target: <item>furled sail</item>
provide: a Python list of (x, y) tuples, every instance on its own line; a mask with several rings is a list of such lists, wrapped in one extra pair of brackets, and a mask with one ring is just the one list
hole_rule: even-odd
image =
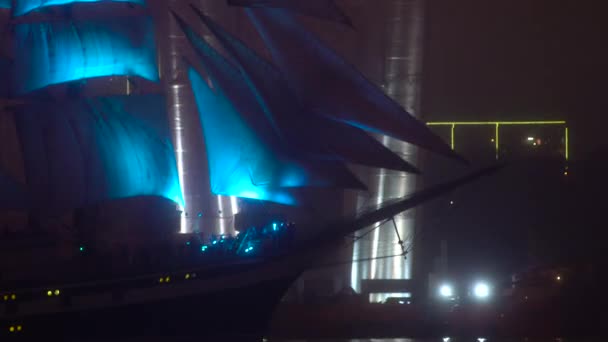
[(308, 111), (300, 105), (294, 94), (290, 91), (281, 74), (274, 66), (263, 59), (243, 43), (223, 29), (216, 23), (195, 8), (199, 16), (236, 60), (242, 71), (243, 79), (237, 79), (233, 81), (248, 84), (265, 110), (267, 119), (271, 120), (273, 126), (285, 143), (309, 158), (316, 159), (358, 163), (365, 165), (417, 172), (416, 170), (377, 141), (360, 129), (329, 120)]
[(306, 1), (298, 0), (228, 0), (228, 5), (235, 6), (250, 7), (254, 8), (258, 7), (263, 8), (285, 8), (305, 15), (333, 21), (344, 24), (349, 26), (353, 26), (350, 19), (335, 2), (334, 0), (310, 0)]
[(137, 96), (120, 96), (51, 103), (31, 103), (20, 109), (17, 117), (17, 126), (22, 146), (26, 177), (34, 206), (44, 209), (67, 209), (80, 207), (111, 199), (139, 196), (160, 196), (181, 204), (182, 198), (174, 154), (166, 122), (164, 97), (153, 95)]
[(408, 113), (397, 103), (388, 97), (383, 91), (368, 80), (357, 70), (346, 62), (299, 23), (290, 10), (273, 8), (246, 9), (248, 14), (259, 32), (278, 66), (287, 79), (300, 101), (320, 114), (338, 121), (372, 132), (384, 134), (451, 157), (460, 158), (440, 138), (436, 136), (422, 123), (418, 121)]
[[(51, 6), (66, 5), (77, 3), (105, 2), (122, 2), (141, 5), (145, 5), (145, 0), (15, 0), (15, 6), (13, 10), (13, 16), (19, 16), (24, 15), (30, 12), (39, 10), (44, 9)], [(0, 0), (0, 8), (2, 1), (8, 2), (10, 6), (10, 0)]]
[(87, 21), (57, 21), (38, 23), (18, 24), (15, 28), (15, 52), (15, 79), (18, 94), (24, 94), (50, 85), (96, 77), (115, 76), (137, 76), (152, 81), (158, 81), (159, 77), (156, 64), (156, 55), (153, 25), (150, 18), (143, 17), (115, 18), (111, 20)]

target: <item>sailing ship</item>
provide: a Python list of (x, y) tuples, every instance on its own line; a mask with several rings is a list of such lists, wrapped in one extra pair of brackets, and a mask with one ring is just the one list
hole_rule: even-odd
[[(6, 225), (2, 241), (6, 245), (0, 289), (0, 336), (18, 338), (78, 338), (133, 335), (168, 336), (263, 332), (275, 305), (292, 282), (351, 233), (391, 217), (493, 171), (489, 169), (421, 191), (402, 199), (377, 205), (354, 216), (306, 225), (276, 218), (245, 227), (214, 226), (204, 219), (211, 213), (194, 209), (192, 192), (258, 203), (275, 203), (281, 208), (306, 208), (326, 192), (344, 189), (366, 190), (364, 185), (348, 168), (349, 163), (418, 174), (418, 169), (389, 150), (373, 134), (386, 135), (460, 161), (461, 157), (299, 22), (301, 16), (313, 17), (349, 28), (355, 25), (332, 0), (227, 0), (229, 5), (246, 14), (264, 44), (266, 55), (248, 45), (195, 5), (185, 1), (104, 0), (0, 0), (0, 11), (5, 34), (0, 66), (4, 149), (0, 205), (9, 217), (26, 217), (31, 234), (14, 233)], [(188, 158), (205, 158), (205, 174), (192, 174)], [(126, 211), (138, 212), (141, 230), (132, 229), (133, 222), (121, 223)], [(193, 145), (184, 136), (188, 130), (201, 131), (200, 140)], [(50, 222), (64, 234), (43, 229)], [(240, 217), (257, 216), (254, 211), (241, 210)], [(187, 109), (194, 109), (195, 116), (187, 117)], [(103, 243), (108, 230), (113, 237)], [(190, 224), (205, 221), (203, 227)]]

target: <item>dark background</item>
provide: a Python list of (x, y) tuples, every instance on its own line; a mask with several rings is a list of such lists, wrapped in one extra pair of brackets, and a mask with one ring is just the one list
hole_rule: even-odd
[[(459, 1), (431, 0), (428, 7), (424, 74), (423, 109), (426, 120), (567, 120), (570, 128), (571, 156), (569, 176), (563, 176), (564, 163), (556, 160), (523, 159), (510, 161), (510, 165), (498, 176), (461, 190), (426, 207), (423, 229), (427, 242), (445, 238), (449, 243), (449, 261), (452, 268), (462, 273), (491, 273), (502, 274), (537, 265), (576, 263), (605, 260), (603, 249), (607, 238), (605, 220), (608, 167), (604, 161), (606, 154), (608, 120), (605, 109), (608, 50), (606, 46), (606, 5), (593, 1), (516, 0), (512, 1), (463, 0)], [(426, 248), (432, 254), (438, 253), (437, 243)], [(447, 205), (454, 198), (456, 205)]]

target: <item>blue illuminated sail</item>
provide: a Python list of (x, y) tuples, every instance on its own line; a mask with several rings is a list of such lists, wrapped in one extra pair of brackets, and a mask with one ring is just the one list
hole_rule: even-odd
[(0, 9), (10, 9), (11, 7), (11, 0), (0, 0)]
[(212, 88), (194, 69), (190, 69), (189, 76), (198, 106), (206, 144), (212, 193), (276, 202), (289, 205), (297, 204), (296, 197), (292, 195), (290, 188), (303, 187), (361, 187), (360, 183), (341, 165), (336, 163), (302, 162), (287, 157), (278, 149), (267, 143), (268, 139), (259, 134), (245, 121), (222, 88), (222, 81), (214, 82)]
[(205, 73), (210, 79), (211, 85), (204, 80), (196, 70), (190, 69), (190, 80), (197, 102), (204, 134), (210, 173), (210, 180), (212, 193), (270, 201), (291, 205), (297, 204), (297, 196), (293, 196), (288, 188), (307, 187), (327, 187), (332, 186), (357, 187), (361, 185), (343, 165), (317, 161), (303, 162), (294, 158), (297, 154), (288, 154), (279, 137), (266, 117), (254, 94), (235, 65), (220, 54), (178, 17), (176, 17), (196, 51)]
[(154, 95), (123, 97), (119, 96), (57, 103), (39, 103), (27, 105), (17, 116), (17, 126), (22, 146), (27, 180), (35, 205), (44, 208), (69, 209), (93, 204), (106, 200), (140, 196), (161, 196), (181, 204), (182, 198), (174, 154), (166, 121), (164, 98)]
[(156, 54), (153, 25), (150, 19), (145, 17), (134, 17), (132, 18), (115, 18), (96, 21), (58, 21), (39, 23), (18, 24), (15, 29), (15, 74), (17, 93), (24, 94), (50, 85), (96, 77), (113, 76), (136, 76), (153, 81), (159, 80), (156, 62)]
[(383, 91), (368, 80), (357, 70), (346, 62), (314, 35), (301, 25), (289, 10), (273, 8), (260, 8), (246, 10), (271, 53), (273, 58), (293, 89), (300, 101), (322, 115), (371, 132), (384, 134), (451, 157), (460, 158), (440, 138), (435, 135), (423, 124), (408, 113), (397, 103), (386, 95)]
[[(378, 167), (416, 172), (415, 168), (393, 153), (376, 140), (360, 129), (322, 117), (301, 106), (280, 73), (273, 65), (266, 61), (243, 43), (223, 29), (216, 23), (195, 8), (201, 19), (218, 38), (225, 48), (233, 56), (240, 66), (242, 77), (233, 80), (234, 83), (248, 84), (266, 113), (266, 119), (270, 120), (284, 143), (308, 158), (320, 160), (349, 162)], [(192, 42), (196, 47), (201, 42)], [(251, 108), (250, 104), (244, 108)]]
[(352, 23), (350, 19), (333, 0), (311, 0), (307, 1), (297, 0), (228, 0), (228, 4), (233, 6), (268, 8), (283, 8), (291, 10), (297, 13), (333, 21), (347, 25), (352, 27)]
[[(34, 11), (46, 8), (51, 6), (66, 5), (77, 3), (83, 3), (106, 2), (122, 2), (143, 5), (145, 4), (145, 0), (15, 0), (15, 6), (13, 12), (13, 16), (20, 16), (28, 13)], [(9, 2), (10, 5), (10, 0), (0, 0), (0, 5), (4, 1)]]

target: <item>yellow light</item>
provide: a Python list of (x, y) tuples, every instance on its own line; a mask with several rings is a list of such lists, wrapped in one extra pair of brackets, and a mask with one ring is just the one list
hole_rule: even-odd
[(565, 129), (565, 159), (568, 160), (569, 158), (569, 130), (567, 126)]
[(567, 122), (562, 120), (558, 120), (556, 121), (464, 121), (442, 122), (427, 122), (427, 126), (440, 126), (463, 125), (563, 125)]
[(165, 282), (170, 282), (170, 278), (168, 275), (165, 279)]
[(495, 141), (494, 137), (493, 139), (492, 137), (491, 142), (494, 143)]
[(60, 290), (58, 289), (57, 288), (54, 292), (55, 295), (58, 296), (60, 295)]
[[(454, 136), (454, 131), (456, 126), (461, 125), (477, 126), (488, 125), (494, 125), (496, 131), (495, 138), (491, 141), (495, 143), (496, 157), (498, 160), (499, 144), (499, 126), (502, 125), (565, 125), (567, 124), (565, 120), (551, 120), (549, 121), (445, 121), (427, 122), (426, 126), (451, 126), (451, 146), (453, 150), (455, 145)], [(569, 160), (569, 134), (568, 127), (565, 127), (565, 159)]]
[(451, 126), (451, 146), (452, 150), (455, 150), (455, 133), (454, 135), (455, 127), (457, 125), (453, 124)]
[(568, 176), (568, 171), (565, 171), (564, 174), (564, 176)]
[(163, 283), (164, 282), (164, 278), (161, 277), (159, 280), (159, 283)]
[(499, 128), (500, 124), (496, 123), (495, 128), (495, 156), (497, 160), (499, 157)]
[(22, 331), (22, 326), (20, 325), (17, 326), (17, 331)]
[(11, 297), (12, 300), (16, 300), (16, 298), (17, 298), (15, 294), (12, 294)]
[(49, 297), (53, 295), (53, 293), (50, 289), (48, 292), (47, 290), (47, 296), (49, 296)]
[(559, 274), (556, 278), (557, 281), (561, 281), (561, 277)]
[(14, 326), (10, 326), (9, 330), (10, 332), (14, 332), (15, 331), (15, 327)]
[(8, 301), (9, 296), (8, 295), (4, 295), (4, 301)]
[(185, 277), (186, 280), (190, 278), (190, 274), (186, 274)]

